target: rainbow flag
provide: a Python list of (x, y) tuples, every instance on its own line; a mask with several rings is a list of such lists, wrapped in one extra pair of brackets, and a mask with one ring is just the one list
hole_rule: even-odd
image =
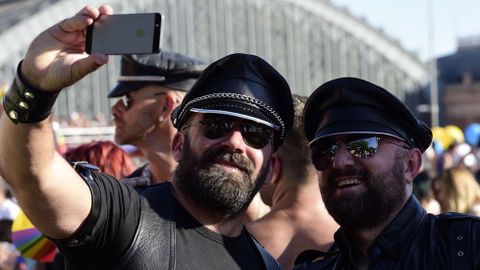
[(55, 244), (43, 236), (41, 232), (37, 230), (25, 215), (23, 211), (22, 210), (14, 221), (12, 225), (12, 238), (15, 245), (24, 257), (30, 258), (37, 261), (44, 262), (53, 262), (56, 254), (56, 248)]

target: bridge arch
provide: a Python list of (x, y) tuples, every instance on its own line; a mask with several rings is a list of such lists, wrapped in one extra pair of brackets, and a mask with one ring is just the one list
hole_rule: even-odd
[[(22, 58), (27, 46), (34, 36), (47, 27), (67, 16), (71, 15), (87, 3), (96, 6), (105, 3), (112, 5), (117, 13), (146, 12), (159, 11), (165, 16), (164, 49), (177, 51), (202, 58), (207, 61), (212, 61), (232, 52), (246, 52), (256, 54), (264, 58), (285, 75), (295, 93), (307, 95), (326, 80), (342, 76), (356, 76), (372, 81), (385, 87), (401, 98), (410, 93), (416, 91), (427, 82), (428, 75), (426, 66), (418, 58), (406, 51), (396, 42), (365, 22), (326, 0), (139, 0), (135, 1), (125, 0), (51, 0), (46, 2), (39, 0), (25, 0), (16, 2), (32, 2), (31, 6), (23, 10), (23, 19), (11, 24), (0, 33), (0, 44), (4, 45), (0, 53), (0, 79), (10, 83), (14, 75), (16, 65)], [(115, 84), (118, 73), (118, 57), (113, 57), (109, 64), (72, 87), (76, 89), (63, 92), (60, 96), (54, 112), (65, 117), (71, 111), (79, 111), (92, 115), (101, 112), (108, 116), (112, 101), (106, 98), (107, 93)]]

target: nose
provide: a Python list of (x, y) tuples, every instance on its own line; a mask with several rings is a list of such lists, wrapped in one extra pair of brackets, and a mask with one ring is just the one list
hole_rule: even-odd
[(114, 119), (118, 118), (118, 117), (126, 111), (126, 108), (122, 100), (120, 98), (112, 107), (111, 109)]
[(337, 169), (342, 168), (348, 167), (353, 165), (355, 161), (354, 158), (346, 148), (343, 142), (338, 142), (338, 144), (336, 152), (333, 158), (333, 162), (332, 167)]
[(223, 137), (222, 145), (224, 145), (228, 147), (235, 152), (241, 153), (245, 152), (247, 145), (246, 145), (240, 130), (237, 125), (232, 129), (234, 130), (231, 131)]

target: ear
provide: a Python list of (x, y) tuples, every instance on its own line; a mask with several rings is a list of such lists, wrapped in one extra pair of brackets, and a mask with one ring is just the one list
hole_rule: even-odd
[(179, 104), (178, 100), (176, 96), (170, 92), (166, 92), (165, 97), (164, 109), (170, 112), (174, 110), (177, 105)]
[(173, 157), (175, 161), (179, 162), (181, 161), (183, 146), (184, 140), (185, 138), (183, 134), (179, 132), (177, 132), (174, 136), (172, 140), (171, 149)]
[(415, 148), (410, 150), (407, 154), (406, 161), (405, 174), (405, 178), (406, 182), (410, 184), (413, 183), (414, 178), (419, 174), (421, 168), (422, 162), (422, 155), (421, 151), (417, 148)]
[(281, 166), (282, 168), (281, 160), (277, 154), (273, 154), (268, 168), (268, 172), (265, 180), (263, 184), (264, 185), (273, 185), (278, 183), (281, 177)]
[(166, 92), (163, 101), (160, 98), (158, 102), (160, 103), (161, 109), (159, 117), (160, 122), (162, 122), (169, 119), (171, 113), (176, 106), (177, 105), (174, 96), (168, 92)]

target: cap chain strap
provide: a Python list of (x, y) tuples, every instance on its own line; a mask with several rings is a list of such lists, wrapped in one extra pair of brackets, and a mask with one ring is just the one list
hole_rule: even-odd
[(249, 102), (259, 106), (264, 109), (273, 116), (276, 121), (280, 124), (281, 130), (280, 135), (281, 133), (280, 139), (283, 139), (285, 131), (285, 125), (282, 119), (275, 110), (268, 105), (264, 102), (250, 96), (234, 93), (228, 93), (222, 92), (224, 93), (218, 93), (206, 95), (196, 98), (187, 103), (180, 112), (178, 119), (182, 118), (189, 108), (193, 107), (193, 105), (202, 101), (212, 99), (227, 98), (240, 100)]

